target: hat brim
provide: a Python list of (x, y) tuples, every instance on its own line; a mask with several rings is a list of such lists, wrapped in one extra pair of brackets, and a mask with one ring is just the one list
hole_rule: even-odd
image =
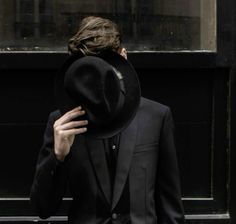
[[(123, 130), (128, 126), (135, 116), (139, 106), (141, 93), (140, 88), (138, 77), (135, 70), (128, 60), (127, 60), (116, 52), (108, 51), (103, 53), (96, 56), (104, 60), (118, 70), (122, 74), (126, 92), (125, 100), (124, 105), (118, 116), (113, 119), (109, 124), (105, 125), (98, 125), (91, 122), (87, 125), (88, 131), (84, 134), (90, 137), (102, 139), (111, 137), (117, 134)], [(63, 65), (59, 73), (56, 78), (55, 87), (55, 92), (57, 105), (61, 112), (63, 114), (79, 105), (76, 105), (66, 92), (64, 88), (64, 77), (66, 71), (73, 62), (74, 62), (84, 56), (82, 55), (76, 55), (69, 57)], [(86, 108), (81, 105), (85, 110), (86, 112)]]

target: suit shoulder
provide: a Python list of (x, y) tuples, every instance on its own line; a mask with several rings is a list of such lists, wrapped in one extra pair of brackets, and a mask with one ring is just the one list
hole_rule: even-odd
[(169, 110), (170, 112), (170, 108), (167, 106), (158, 102), (142, 97), (141, 98), (140, 105), (140, 109), (143, 110), (148, 110), (150, 112), (156, 113), (162, 116), (164, 116)]

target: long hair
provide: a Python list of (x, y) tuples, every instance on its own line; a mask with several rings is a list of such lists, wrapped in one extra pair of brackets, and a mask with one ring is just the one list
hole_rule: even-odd
[(81, 21), (78, 31), (68, 42), (68, 50), (70, 54), (75, 54), (81, 51), (85, 55), (95, 55), (105, 50), (109, 50), (118, 51), (121, 47), (121, 34), (117, 25), (109, 19), (106, 19), (99, 17), (90, 16), (85, 18)]

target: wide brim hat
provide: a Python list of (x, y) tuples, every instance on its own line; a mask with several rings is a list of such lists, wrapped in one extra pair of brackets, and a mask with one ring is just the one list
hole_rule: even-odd
[[(109, 138), (119, 133), (127, 127), (136, 115), (140, 102), (140, 95), (141, 97), (139, 81), (137, 74), (130, 62), (123, 57), (117, 53), (112, 51), (106, 51), (102, 53), (93, 57), (80, 54), (73, 55), (68, 57), (64, 63), (57, 76), (55, 82), (55, 90), (56, 102), (60, 111), (61, 111), (62, 115), (78, 106), (82, 106), (82, 108), (86, 111), (86, 115), (77, 118), (80, 119), (87, 119), (88, 121), (87, 130), (84, 134), (90, 137), (102, 139), (105, 138)], [(122, 103), (122, 107), (120, 108), (118, 113), (110, 120), (106, 120), (104, 116), (104, 120), (97, 122), (95, 117), (92, 118), (93, 111), (89, 110), (91, 109), (86, 106), (88, 105), (84, 100), (80, 99), (80, 95), (76, 96), (74, 93), (73, 97), (68, 89), (67, 79), (72, 75), (75, 76), (75, 72), (79, 66), (83, 65), (86, 61), (98, 61), (101, 66), (108, 64), (122, 75), (122, 80), (125, 90), (125, 96)], [(92, 109), (96, 111), (96, 108)]]

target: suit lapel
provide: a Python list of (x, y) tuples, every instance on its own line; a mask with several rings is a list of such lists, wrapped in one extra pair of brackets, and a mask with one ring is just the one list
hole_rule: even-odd
[(86, 141), (87, 147), (90, 155), (93, 166), (94, 166), (94, 170), (96, 174), (98, 181), (102, 190), (109, 205), (111, 204), (111, 189), (109, 175), (106, 158), (104, 148), (103, 141), (98, 139), (88, 138), (87, 136)]
[(122, 132), (120, 140), (120, 145), (118, 157), (116, 174), (114, 187), (113, 194), (112, 205), (112, 209), (114, 209), (118, 202), (123, 190), (129, 171), (131, 161), (136, 140), (137, 128), (137, 116), (136, 116), (129, 126)]

